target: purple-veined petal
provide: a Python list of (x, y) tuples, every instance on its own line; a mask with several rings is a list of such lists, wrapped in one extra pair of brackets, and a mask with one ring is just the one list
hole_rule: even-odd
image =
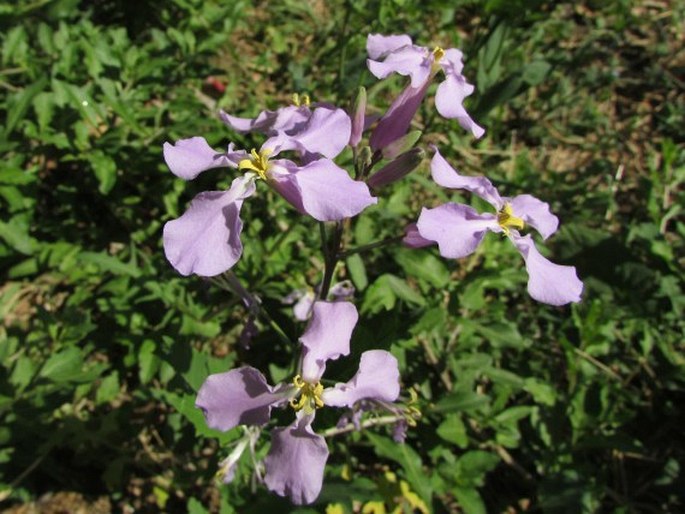
[(254, 180), (244, 177), (239, 177), (234, 180), (230, 189), (224, 192), (218, 191), (203, 192), (197, 195), (186, 212), (180, 217), (165, 224), (163, 232), (163, 242), (165, 255), (175, 269), (183, 275), (196, 274), (202, 276), (215, 276), (231, 268), (241, 256), (242, 246), (240, 239), (242, 224), (239, 215), (243, 200), (253, 194), (255, 189)]
[(173, 145), (167, 142), (164, 143), (163, 150), (164, 158), (170, 170), (177, 176), (185, 180), (192, 180), (203, 171), (214, 168), (221, 167), (238, 167), (226, 154), (217, 151), (210, 147), (206, 140), (202, 137), (191, 137), (193, 138), (183, 139), (178, 141)]
[(417, 88), (430, 79), (432, 68), (432, 59), (429, 52), (424, 48), (416, 46), (406, 46), (389, 53), (382, 61), (378, 61), (370, 59), (367, 60), (367, 65), (372, 74), (381, 80), (394, 72), (404, 76), (409, 76), (411, 80), (411, 86)]
[[(335, 158), (349, 142), (351, 131), (351, 119), (344, 110), (336, 108), (319, 107), (314, 110), (306, 123), (296, 131), (290, 130), (285, 133), (279, 133), (274, 139), (279, 141), (280, 151), (289, 150), (296, 150), (301, 153), (308, 152), (322, 155), (330, 159)], [(274, 144), (269, 140), (263, 146)]]
[(461, 175), (443, 158), (439, 151), (435, 147), (435, 154), (431, 162), (431, 175), (434, 181), (440, 186), (453, 189), (463, 189), (472, 192), (492, 205), (498, 210), (502, 208), (504, 203), (497, 190), (489, 180), (482, 176), (469, 177)]
[(195, 405), (204, 411), (207, 423), (210, 428), (226, 431), (242, 424), (249, 425), (262, 425), (269, 421), (271, 407), (281, 402), (287, 397), (286, 389), (274, 392), (274, 388), (269, 385), (263, 375), (254, 368), (246, 366), (223, 373), (210, 375), (205, 381), (199, 390)]
[(296, 505), (308, 504), (314, 502), (321, 491), (325, 466), (329, 453), (325, 439), (321, 436), (314, 433), (310, 425), (311, 419), (299, 419), (295, 423), (287, 427), (274, 429), (272, 433), (270, 450), (264, 462), (266, 471), (264, 479), (266, 485), (269, 490), (281, 496), (286, 496)]
[(417, 88), (408, 85), (399, 96), (394, 101), (386, 113), (380, 120), (370, 136), (369, 143), (373, 150), (379, 150), (384, 148), (392, 142), (405, 135), (409, 128), (412, 120), (425, 96), (430, 81), (428, 79), (424, 84)]
[(310, 321), (300, 340), (304, 347), (302, 362), (302, 379), (307, 382), (314, 383), (319, 381), (325, 370), (327, 360), (333, 360), (350, 353), (350, 341), (353, 330), (358, 320), (358, 313), (354, 304), (342, 301), (332, 302), (317, 301), (314, 304)]
[(529, 276), (528, 285), (528, 291), (532, 298), (543, 303), (559, 306), (572, 302), (580, 302), (583, 289), (583, 282), (578, 278), (575, 267), (555, 264), (543, 257), (537, 249), (530, 235), (520, 236), (512, 232), (511, 240), (523, 256)]
[(473, 91), (473, 86), (465, 81), (465, 79), (460, 75), (449, 74), (446, 78), (438, 87), (435, 98), (436, 107), (439, 113), (444, 117), (450, 119), (457, 119), (461, 127), (471, 132), (475, 138), (479, 138), (484, 134), (485, 130), (474, 121), (469, 115), (462, 104), (465, 97), (470, 95)]
[(418, 230), (416, 223), (410, 223), (405, 229), (405, 235), (402, 241), (404, 245), (410, 248), (420, 248), (436, 244), (435, 241), (426, 239), (422, 237)]
[(538, 231), (545, 240), (557, 231), (559, 222), (558, 218), (550, 212), (549, 204), (538, 199), (531, 195), (526, 194), (520, 195), (508, 200), (515, 216), (519, 217)]
[(487, 230), (494, 230), (499, 228), (495, 214), (480, 214), (471, 207), (461, 204), (447, 203), (432, 209), (423, 208), (417, 223), (419, 234), (425, 239), (435, 241), (438, 245), (440, 254), (447, 258), (462, 258), (472, 253), (481, 242)]
[(352, 379), (344, 384), (337, 384), (332, 388), (325, 389), (322, 396), (323, 404), (336, 407), (351, 407), (358, 401), (364, 399), (373, 399), (392, 402), (398, 398), (400, 388), (398, 364), (396, 358), (388, 352), (383, 350), (370, 350), (362, 353), (358, 371)]
[(367, 39), (366, 48), (369, 58), (373, 59), (377, 59), (389, 53), (397, 50), (405, 46), (412, 46), (412, 41), (409, 35), (394, 35), (386, 36), (379, 34), (368, 34)]
[(333, 161), (326, 159), (318, 159), (299, 169), (291, 163), (282, 160), (279, 173), (270, 173), (268, 183), (281, 194), (284, 198), (301, 212), (309, 215), (319, 221), (335, 221), (357, 215), (367, 207), (377, 203), (377, 199), (371, 195), (367, 185), (362, 182), (353, 180), (346, 171), (336, 165)]

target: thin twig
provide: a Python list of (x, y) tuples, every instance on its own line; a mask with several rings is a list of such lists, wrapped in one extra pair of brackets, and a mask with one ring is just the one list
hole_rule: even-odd
[(376, 426), (391, 424), (406, 419), (401, 415), (391, 415), (387, 416), (383, 416), (369, 419), (363, 421), (357, 425), (353, 423), (349, 423), (341, 427), (334, 427), (324, 431), (322, 434), (325, 437), (331, 437), (354, 431)]

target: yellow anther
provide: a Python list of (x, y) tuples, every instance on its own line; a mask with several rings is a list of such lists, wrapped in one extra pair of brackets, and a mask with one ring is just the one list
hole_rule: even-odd
[(309, 106), (310, 104), (310, 98), (308, 94), (303, 94), (301, 95), (295, 92), (292, 96), (292, 101), (295, 106)]
[(240, 170), (247, 169), (256, 172), (261, 179), (266, 179), (266, 175), (270, 168), (270, 164), (267, 157), (273, 152), (269, 149), (263, 149), (258, 153), (255, 149), (251, 149), (251, 158), (244, 159), (239, 162), (238, 166)]
[(511, 227), (520, 230), (524, 228), (525, 224), (524, 220), (514, 215), (510, 203), (505, 203), (501, 210), (497, 214), (497, 221), (503, 231), (505, 235), (509, 235)]
[(432, 75), (437, 74), (441, 68), (440, 63), (441, 59), (445, 56), (445, 50), (438, 46), (436, 46), (432, 52), (433, 60), (431, 68)]
[(432, 53), (435, 61), (436, 62), (440, 61), (444, 56), (446, 51), (442, 48), (438, 46), (436, 46), (433, 51)]
[(289, 403), (292, 408), (297, 411), (304, 409), (306, 414), (311, 414), (315, 409), (323, 407), (324, 403), (321, 397), (324, 389), (320, 382), (312, 384), (301, 379), (301, 375), (296, 375), (293, 380), (293, 385), (298, 389), (300, 395), (298, 399), (292, 398)]

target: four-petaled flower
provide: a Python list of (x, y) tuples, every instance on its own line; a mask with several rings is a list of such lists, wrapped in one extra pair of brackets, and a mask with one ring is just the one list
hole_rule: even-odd
[(410, 83), (395, 100), (387, 112), (380, 120), (370, 139), (370, 144), (373, 149), (382, 149), (406, 133), (413, 117), (418, 109), (433, 78), (442, 69), (446, 79), (438, 86), (435, 98), (435, 104), (438, 111), (445, 118), (456, 119), (463, 128), (470, 131), (477, 139), (483, 135), (484, 129), (473, 121), (462, 105), (464, 98), (472, 94), (474, 88), (462, 74), (463, 66), (463, 53), (457, 49), (443, 49), (437, 46), (434, 50), (414, 45), (409, 35), (397, 35), (385, 36), (377, 34), (370, 34), (367, 39), (368, 67), (372, 74), (381, 79), (395, 72), (411, 78)]
[(432, 209), (423, 208), (415, 226), (411, 227), (403, 241), (409, 246), (416, 247), (437, 243), (441, 256), (449, 258), (461, 258), (473, 253), (488, 231), (505, 234), (519, 251), (524, 259), (529, 276), (528, 291), (535, 300), (552, 305), (560, 305), (580, 301), (583, 285), (578, 278), (574, 267), (554, 264), (541, 255), (537, 249), (530, 234), (523, 236), (519, 232), (526, 224), (532, 226), (545, 240), (555, 232), (558, 226), (558, 218), (550, 212), (548, 204), (530, 195), (525, 194), (510, 198), (503, 198), (489, 180), (483, 176), (469, 177), (459, 175), (436, 150), (431, 165), (432, 178), (443, 187), (470, 191), (492, 205), (496, 210), (496, 214), (486, 213), (480, 214), (470, 206), (452, 203), (447, 203)]
[(211, 428), (226, 431), (240, 425), (263, 425), (269, 421), (272, 407), (288, 404), (296, 411), (296, 420), (289, 426), (272, 430), (271, 447), (265, 461), (265, 484), (272, 491), (282, 496), (287, 496), (296, 504), (308, 504), (316, 499), (321, 489), (325, 464), (329, 454), (325, 439), (314, 432), (311, 426), (317, 409), (326, 406), (351, 408), (359, 400), (395, 401), (399, 394), (399, 372), (397, 360), (385, 350), (371, 350), (362, 352), (358, 371), (350, 381), (324, 389), (320, 381), (326, 367), (326, 362), (349, 354), (351, 334), (358, 319), (356, 307), (348, 302), (315, 302), (308, 327), (300, 338), (303, 348), (300, 370), (291, 383), (270, 386), (260, 371), (248, 366), (209, 376), (198, 393), (196, 406), (202, 409)]
[[(265, 142), (259, 151), (253, 149), (249, 154), (243, 150), (235, 150), (231, 143), (225, 153), (215, 152), (201, 136), (178, 141), (175, 145), (164, 143), (164, 157), (171, 171), (180, 178), (190, 180), (206, 170), (218, 167), (238, 168), (247, 172), (244, 176), (234, 179), (229, 190), (203, 192), (196, 196), (188, 209), (180, 218), (167, 222), (164, 228), (163, 239), (165, 254), (176, 270), (185, 275), (215, 276), (229, 269), (237, 262), (242, 252), (240, 237), (242, 222), (239, 216), (243, 201), (255, 193), (255, 181), (263, 180), (299, 211), (321, 221), (334, 221), (353, 216), (377, 201), (363, 182), (353, 180), (346, 171), (330, 160), (349, 142), (350, 130), (349, 116), (340, 109), (316, 108), (306, 123), (295, 133), (277, 133)], [(287, 159), (272, 159), (283, 150), (296, 150), (303, 155), (303, 165)], [(340, 128), (331, 133), (329, 121)], [(340, 124), (338, 119), (347, 119), (347, 123)]]

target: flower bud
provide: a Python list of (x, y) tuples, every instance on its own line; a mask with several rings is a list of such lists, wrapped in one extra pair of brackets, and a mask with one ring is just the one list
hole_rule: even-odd
[(364, 87), (360, 87), (351, 109), (350, 115), (352, 122), (352, 128), (349, 143), (351, 147), (355, 147), (360, 143), (365, 123), (365, 115), (367, 100), (366, 90)]
[(410, 132), (394, 141), (384, 148), (382, 150), (382, 154), (385, 159), (394, 159), (399, 155), (412, 149), (423, 133), (419, 130), (415, 130)]
[(414, 170), (422, 161), (426, 153), (421, 148), (415, 148), (402, 154), (394, 160), (386, 165), (367, 180), (367, 185), (372, 188), (377, 189), (400, 179)]

